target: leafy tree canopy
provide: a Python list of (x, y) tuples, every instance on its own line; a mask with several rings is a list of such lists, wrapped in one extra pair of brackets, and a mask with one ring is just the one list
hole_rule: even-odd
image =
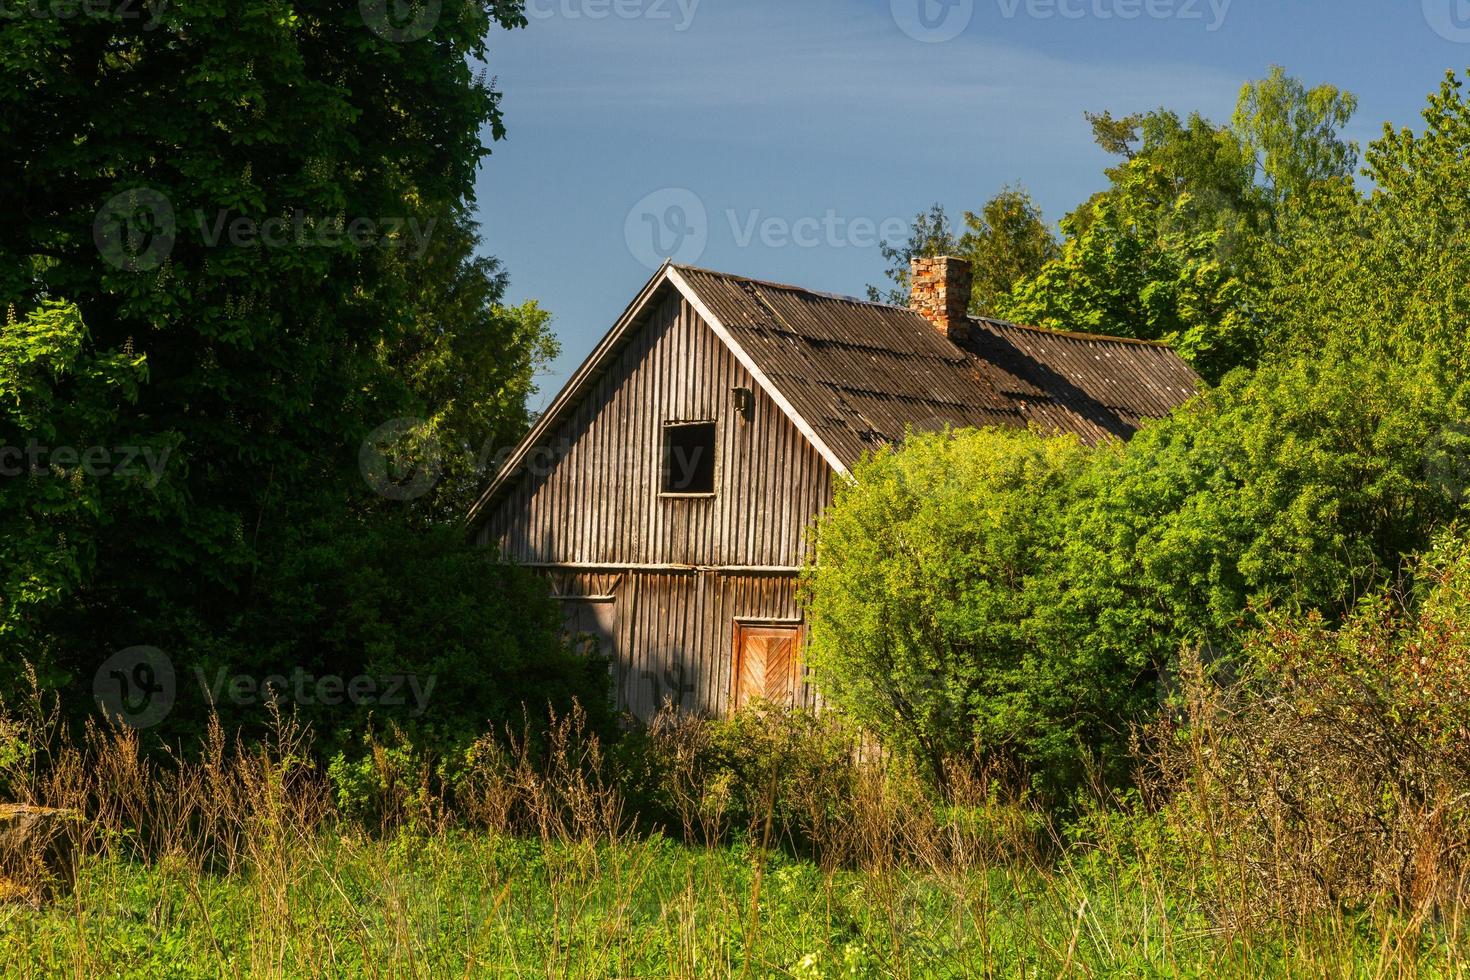
[(919, 216), (905, 245), (883, 245), (893, 289), (870, 288), (870, 295), (895, 303), (907, 302), (908, 262), (914, 255), (954, 254), (970, 258), (978, 271), (970, 310), (1043, 327), (1162, 341), (1171, 344), (1212, 384), (1236, 367), (1254, 365), (1271, 344), (1276, 321), (1264, 296), (1271, 282), (1271, 250), (1290, 240), (1292, 217), (1334, 197), (1352, 196), (1350, 184), (1359, 149), (1339, 135), (1356, 110), (1357, 98), (1330, 85), (1311, 87), (1274, 66), (1265, 78), (1245, 84), (1230, 124), (1220, 124), (1194, 112), (1185, 117), (1165, 108), (1119, 116), (1107, 111), (1085, 114), (1097, 145), (1120, 160), (1104, 171), (1109, 185), (1061, 220), (1061, 247), (1023, 190), (1007, 188), (978, 214), (966, 213), (968, 232), (958, 238), (939, 204)]
[(974, 277), (969, 311), (974, 315), (989, 315), (1017, 283), (1039, 272), (1046, 262), (1059, 254), (1056, 238), (1029, 194), (1020, 186), (1006, 188), (987, 202), (979, 213), (964, 212), (965, 231), (956, 238), (945, 209), (937, 203), (916, 217), (909, 240), (901, 247), (884, 242), (879, 247), (889, 266), (886, 276), (895, 286), (885, 289), (871, 285), (868, 290), (870, 299), (904, 306), (908, 300), (910, 262), (912, 258), (951, 255), (970, 260)]
[[(155, 487), (59, 474), (0, 480), (0, 512), (7, 520), (7, 587), (0, 605), (0, 658), (10, 670), (37, 660), (47, 684), (89, 694), (96, 666), (117, 649), (145, 644), (163, 649), (182, 675), (225, 650), (236, 669), (258, 675), (305, 663), (343, 669), (376, 662), (371, 635), (379, 609), (435, 608), (429, 573), (407, 574), (409, 556), (431, 547), (455, 565), (425, 527), (461, 514), (479, 465), (524, 431), (535, 373), (554, 352), (543, 310), (502, 307), (505, 278), (496, 261), (480, 255), (470, 212), (477, 169), (504, 130), (499, 96), (483, 67), (490, 30), (527, 25), (521, 0), (439, 5), (244, 2), (225, 10), (202, 0), (96, 9), (79, 16), (0, 18), (0, 158), (9, 177), (0, 188), (0, 304), (16, 310), (1, 347), (6, 397), (0, 401), (0, 443), (143, 448), (168, 460)], [(488, 677), (513, 645), (460, 637), (449, 619), (418, 621), (422, 672), (481, 658)], [(354, 582), (374, 598), (322, 605), (310, 627), (289, 615), (304, 584), (286, 571), (310, 567), (318, 581)], [(440, 452), (396, 469), (406, 449), (433, 444)], [(301, 626), (266, 643), (263, 621)], [(510, 605), (483, 597), (487, 607), (512, 616)], [(546, 625), (535, 606), (525, 622)]]
[(1287, 212), (1289, 226), (1269, 253), (1270, 304), (1283, 350), (1309, 353), (1324, 359), (1354, 355), (1399, 360), (1437, 359), (1450, 372), (1470, 369), (1470, 258), (1464, 245), (1470, 238), (1470, 201), (1463, 189), (1470, 185), (1470, 113), (1461, 78), (1449, 72), (1438, 90), (1429, 97), (1422, 132), (1385, 126), (1384, 135), (1367, 148), (1365, 172), (1375, 187), (1365, 199), (1343, 187), (1328, 184)]

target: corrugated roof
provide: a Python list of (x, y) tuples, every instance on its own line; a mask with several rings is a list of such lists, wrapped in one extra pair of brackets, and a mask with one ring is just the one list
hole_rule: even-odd
[(680, 265), (684, 280), (818, 435), (850, 467), (865, 450), (902, 439), (909, 429), (998, 425), (1020, 427), (1033, 423), (1044, 429), (1076, 434), (1089, 443), (1131, 435), (1145, 418), (1163, 416), (1193, 395), (1200, 379), (1169, 347), (1158, 344), (1029, 328), (990, 319), (971, 319), (968, 336), (951, 342), (920, 315), (910, 310)]
[(864, 452), (901, 440), (910, 431), (950, 427), (1027, 426), (1077, 435), (1089, 443), (1130, 436), (1146, 418), (1163, 416), (1195, 394), (1200, 379), (1167, 345), (1030, 328), (991, 319), (970, 319), (967, 335), (951, 342), (920, 315), (908, 309), (696, 268), (666, 264), (636, 297), (614, 327), (567, 383), (471, 510), (470, 522), (478, 521), (497, 494), (512, 482), (524, 457), (581, 398), (615, 352), (634, 334), (655, 296), (676, 287), (718, 322), (710, 324), (738, 348), (735, 352), (836, 468), (850, 470)]
[(1014, 405), (989, 384), (970, 357), (910, 311), (700, 270), (681, 267), (679, 272), (789, 403), (849, 467), (863, 452), (903, 437), (909, 427), (948, 424), (958, 427), (1025, 424)]

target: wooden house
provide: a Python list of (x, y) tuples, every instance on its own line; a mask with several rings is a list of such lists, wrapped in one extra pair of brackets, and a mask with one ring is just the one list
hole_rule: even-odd
[(1031, 426), (1076, 434), (1089, 442), (1129, 437), (1144, 419), (1166, 414), (1194, 394), (1199, 379), (1174, 352), (1164, 345), (1037, 329), (966, 315), (971, 273), (962, 259), (916, 259), (911, 308), (901, 308), (667, 263), (643, 288), (496, 475), (469, 517), (481, 543), (546, 574), (574, 633), (593, 636), (613, 662), (620, 707), (646, 718), (667, 700), (699, 712), (722, 714), (754, 697), (811, 699), (802, 676), (803, 625), (796, 589), (812, 523), (863, 453), (900, 440), (913, 428)]

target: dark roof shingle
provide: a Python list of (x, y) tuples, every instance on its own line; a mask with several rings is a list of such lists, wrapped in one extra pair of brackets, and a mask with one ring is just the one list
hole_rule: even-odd
[(663, 289), (689, 290), (786, 404), (835, 466), (850, 470), (863, 453), (903, 439), (910, 430), (993, 426), (1024, 427), (1074, 434), (1089, 443), (1130, 436), (1146, 418), (1163, 416), (1195, 394), (1200, 379), (1169, 347), (1160, 344), (1042, 330), (986, 319), (970, 319), (967, 335), (951, 342), (919, 314), (908, 309), (668, 263), (643, 289), (507, 461), (470, 513), (472, 523), (484, 516), (491, 501), (521, 472), (521, 460), (582, 397), (616, 350), (635, 332), (648, 305)]
[(1038, 425), (1042, 429), (1076, 434), (1089, 443), (1131, 435), (1145, 418), (1163, 416), (1195, 394), (1200, 379), (1168, 346), (1029, 328), (990, 319), (971, 319), (968, 337), (952, 343), (920, 315), (906, 309), (682, 266), (681, 276), (798, 413), (849, 467), (867, 450), (902, 439), (908, 430), (918, 428)]

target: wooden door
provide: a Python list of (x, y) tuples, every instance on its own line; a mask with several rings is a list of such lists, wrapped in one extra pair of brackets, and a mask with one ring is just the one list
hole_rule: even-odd
[(802, 627), (798, 625), (761, 625), (736, 623), (731, 708), (737, 710), (753, 700), (762, 699), (785, 705), (797, 702), (801, 684), (801, 659)]

